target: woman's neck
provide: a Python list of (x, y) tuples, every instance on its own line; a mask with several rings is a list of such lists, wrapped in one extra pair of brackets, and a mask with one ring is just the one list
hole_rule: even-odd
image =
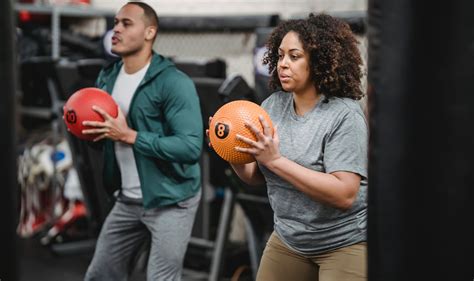
[(294, 106), (295, 111), (297, 115), (301, 116), (303, 115), (314, 108), (314, 107), (318, 102), (321, 96), (316, 90), (313, 86), (311, 88), (305, 91), (299, 92), (293, 92)]

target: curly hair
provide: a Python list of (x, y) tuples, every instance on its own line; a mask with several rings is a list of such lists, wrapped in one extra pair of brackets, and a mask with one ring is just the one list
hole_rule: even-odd
[(311, 13), (307, 19), (300, 19), (288, 20), (281, 23), (273, 30), (266, 44), (267, 51), (264, 56), (263, 63), (268, 66), (271, 75), (269, 83), (270, 88), (274, 90), (279, 89), (282, 87), (278, 77), (277, 68), (279, 58), (278, 53), (279, 47), (284, 36), (291, 31), (297, 33), (305, 52), (309, 54), (310, 60), (310, 69), (313, 82), (318, 92), (323, 94), (327, 97), (346, 97), (357, 100), (361, 99), (364, 95), (361, 88), (362, 69), (361, 71), (362, 60), (357, 46), (358, 42), (348, 25), (342, 21), (326, 14), (321, 14), (315, 15)]

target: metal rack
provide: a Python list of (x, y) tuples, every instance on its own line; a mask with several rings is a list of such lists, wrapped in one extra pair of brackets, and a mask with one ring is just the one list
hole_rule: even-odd
[[(18, 3), (13, 6), (15, 12), (28, 12), (32, 14), (49, 16), (51, 20), (50, 26), (51, 32), (51, 55), (43, 57), (34, 57), (32, 61), (44, 64), (39, 71), (38, 75), (33, 74), (33, 78), (46, 79), (47, 92), (51, 100), (51, 106), (19, 105), (20, 114), (26, 116), (46, 120), (51, 122), (52, 137), (55, 143), (64, 136), (64, 125), (61, 119), (62, 107), (64, 103), (64, 97), (60, 94), (60, 90), (56, 67), (58, 62), (61, 58), (61, 21), (64, 17), (75, 18), (86, 18), (114, 16), (115, 11), (95, 9), (89, 6), (79, 6), (26, 4), (20, 4)], [(70, 241), (62, 243), (53, 243), (49, 244), (50, 250), (56, 254), (63, 255), (75, 253), (89, 252), (94, 250), (95, 244), (95, 239), (91, 238), (86, 240)], [(54, 188), (58, 188), (57, 182), (53, 181)], [(77, 169), (77, 161), (73, 159), (75, 168)], [(86, 202), (89, 210), (91, 210), (90, 203)], [(57, 147), (54, 144), (53, 153)], [(81, 185), (86, 186), (81, 181)], [(57, 171), (54, 171), (55, 176)]]
[(67, 16), (68, 17), (95, 17), (114, 16), (116, 12), (112, 10), (100, 9), (95, 8), (88, 6), (83, 6), (79, 5), (75, 6), (62, 5), (26, 4), (21, 4), (17, 3), (14, 8), (17, 12), (23, 11), (27, 11), (32, 13), (41, 14), (51, 15), (52, 47), (52, 57), (56, 59), (60, 58), (60, 50), (61, 40), (60, 35), (61, 17)]

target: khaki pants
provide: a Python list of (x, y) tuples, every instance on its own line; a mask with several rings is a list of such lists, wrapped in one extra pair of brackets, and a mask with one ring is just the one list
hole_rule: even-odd
[(313, 256), (304, 256), (288, 248), (279, 238), (277, 234), (273, 232), (267, 244), (262, 257), (257, 275), (257, 281), (350, 281), (363, 281), (367, 280), (367, 265), (366, 242), (362, 242), (357, 244)]

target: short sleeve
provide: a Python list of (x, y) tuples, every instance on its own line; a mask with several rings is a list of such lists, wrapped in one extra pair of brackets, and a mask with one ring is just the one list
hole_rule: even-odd
[(364, 117), (356, 112), (352, 111), (349, 111), (336, 124), (333, 129), (327, 137), (324, 150), (324, 163), (326, 172), (330, 173), (338, 171), (344, 171), (356, 173), (367, 179), (368, 143), (368, 135), (367, 124)]

